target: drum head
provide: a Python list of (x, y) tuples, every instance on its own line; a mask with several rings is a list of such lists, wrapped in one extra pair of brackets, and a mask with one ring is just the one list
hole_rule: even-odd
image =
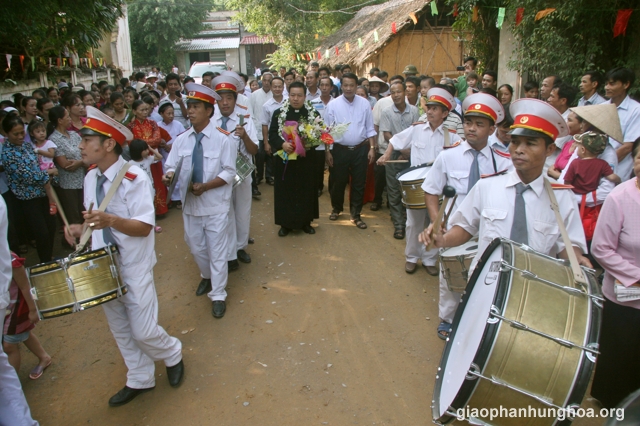
[(464, 407), (472, 394), (478, 380), (465, 380), (472, 363), (483, 362), (479, 367), (480, 372), (487, 359), (499, 324), (492, 325), (487, 323), (492, 305), (502, 306), (508, 286), (509, 274), (500, 274), (500, 265), (502, 260), (510, 261), (510, 254), (504, 249), (509, 247), (509, 243), (504, 243), (499, 239), (495, 239), (484, 252), (470, 280), (453, 322), (453, 330), (447, 341), (438, 370), (434, 393), (433, 418), (444, 423), (455, 417), (446, 414), (450, 407), (454, 409)]
[(397, 178), (400, 182), (404, 182), (418, 180), (423, 180), (426, 176), (431, 167), (432, 162), (429, 164), (424, 164), (412, 167), (408, 169), (397, 174)]
[(440, 253), (442, 257), (467, 256), (475, 256), (478, 250), (478, 238), (474, 238), (464, 244), (456, 247), (447, 248)]

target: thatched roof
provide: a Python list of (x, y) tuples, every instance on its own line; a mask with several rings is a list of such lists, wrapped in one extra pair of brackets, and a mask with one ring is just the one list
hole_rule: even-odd
[[(405, 26), (413, 24), (409, 15), (413, 11), (418, 17), (429, 3), (427, 0), (392, 0), (382, 4), (364, 7), (348, 22), (335, 33), (327, 37), (318, 49), (322, 56), (321, 63), (333, 66), (337, 64), (350, 64), (356, 66), (361, 65), (369, 57), (388, 43), (393, 36), (397, 35), (392, 33), (391, 24), (396, 22), (396, 29), (399, 34)], [(374, 42), (374, 30), (378, 31), (378, 43)], [(358, 48), (358, 38), (362, 38), (363, 48)], [(327, 48), (330, 52), (329, 59), (324, 56)], [(350, 43), (350, 52), (346, 51), (346, 43)], [(339, 49), (339, 55), (334, 54), (336, 45)]]

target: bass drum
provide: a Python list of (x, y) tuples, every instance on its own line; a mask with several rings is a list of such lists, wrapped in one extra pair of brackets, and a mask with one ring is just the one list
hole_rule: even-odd
[(526, 246), (504, 239), (495, 239), (484, 252), (470, 279), (453, 322), (452, 331), (447, 341), (437, 373), (432, 408), (433, 419), (436, 424), (464, 421), (476, 425), (517, 426), (566, 425), (572, 423), (564, 415), (547, 417), (525, 415), (512, 417), (506, 413), (491, 419), (489, 413), (493, 410), (531, 409), (539, 412), (579, 406), (587, 389), (596, 358), (601, 317), (601, 297), (595, 276), (585, 269), (588, 285), (575, 284), (569, 263), (537, 252)]

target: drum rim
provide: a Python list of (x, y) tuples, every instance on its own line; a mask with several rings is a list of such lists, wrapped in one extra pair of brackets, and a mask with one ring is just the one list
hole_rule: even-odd
[[(427, 167), (431, 167), (433, 166), (433, 162), (429, 162), (431, 163), (424, 163), (419, 165), (413, 166), (412, 166), (397, 173), (395, 177), (398, 180), (402, 183), (399, 179), (401, 176), (411, 171), (418, 169)], [(411, 182), (409, 181), (404, 181), (407, 182)]]
[[(110, 244), (95, 250), (91, 250), (83, 253), (80, 253), (73, 258), (74, 262), (71, 264), (75, 264), (79, 261), (84, 261), (101, 256), (109, 256), (110, 254), (107, 250), (110, 246), (111, 254), (119, 253), (117, 246)], [(54, 269), (62, 269), (61, 260), (53, 260), (51, 261), (45, 262), (33, 265), (26, 268), (29, 272), (29, 274), (35, 276), (53, 271)], [(99, 251), (104, 251), (104, 254), (98, 255)], [(45, 268), (47, 269), (38, 270), (34, 272), (34, 269)], [(70, 256), (68, 256), (63, 259), (66, 259)]]

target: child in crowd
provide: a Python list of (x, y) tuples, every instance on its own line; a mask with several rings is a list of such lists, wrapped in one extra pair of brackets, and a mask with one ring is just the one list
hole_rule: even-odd
[(538, 99), (539, 97), (539, 86), (538, 82), (534, 81), (528, 81), (524, 86), (525, 98), (529, 98)]
[(9, 287), (10, 303), (7, 309), (8, 315), (4, 318), (3, 329), (3, 348), (12, 367), (19, 373), (21, 359), (19, 343), (23, 343), (39, 360), (39, 364), (30, 371), (29, 378), (35, 380), (42, 376), (43, 372), (51, 363), (51, 356), (44, 350), (37, 337), (31, 331), (39, 320), (37, 309), (30, 292), (30, 287), (24, 266), (24, 260), (12, 252), (13, 277)]
[(467, 92), (467, 96), (474, 94), (479, 92), (477, 85), (479, 78), (477, 73), (473, 71), (471, 71), (466, 77), (467, 87), (468, 85)]
[[(162, 130), (166, 131), (170, 137), (169, 141), (165, 141), (161, 145), (159, 150), (163, 158), (163, 165), (170, 152), (172, 144), (176, 137), (185, 131), (184, 126), (179, 122), (174, 120), (174, 108), (172, 103), (167, 100), (160, 101), (160, 103), (158, 111), (163, 120), (158, 122), (162, 134)], [(179, 208), (182, 206), (179, 185), (177, 184), (171, 197), (170, 203), (170, 207), (175, 206)]]
[[(148, 146), (148, 145), (144, 140), (138, 139), (133, 139), (129, 144), (129, 154), (131, 158), (129, 163), (137, 166), (147, 173), (151, 184), (153, 187), (153, 177), (151, 171), (151, 164), (157, 163), (157, 162), (162, 160), (162, 155), (156, 150)], [(155, 232), (159, 233), (163, 229), (159, 226), (155, 226)]]
[[(27, 132), (31, 138), (31, 142), (34, 147), (34, 151), (38, 158), (38, 162), (41, 170), (46, 171), (52, 177), (57, 175), (57, 170), (53, 161), (55, 150), (57, 147), (53, 142), (47, 139), (46, 125), (42, 122), (34, 119), (27, 127)], [(49, 211), (51, 215), (57, 214), (57, 206), (50, 181), (45, 186), (45, 191), (49, 200), (50, 209)]]
[(110, 104), (104, 104), (100, 109), (100, 111), (104, 113), (104, 114), (117, 121), (116, 119), (116, 115), (115, 110)]

